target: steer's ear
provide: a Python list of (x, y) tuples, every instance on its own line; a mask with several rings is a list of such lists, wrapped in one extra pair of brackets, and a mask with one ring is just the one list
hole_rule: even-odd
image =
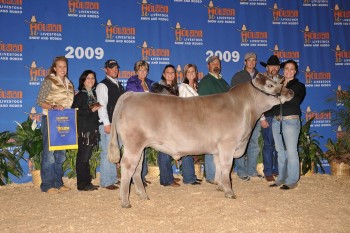
[(254, 78), (257, 84), (265, 85), (267, 78), (266, 76), (261, 73), (258, 73), (255, 78)]
[(282, 78), (278, 79), (278, 84), (284, 83), (282, 82), (286, 79), (285, 78), (283, 75)]

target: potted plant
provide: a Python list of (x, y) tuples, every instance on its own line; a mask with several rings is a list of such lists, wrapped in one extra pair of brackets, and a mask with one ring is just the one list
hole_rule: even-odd
[(332, 114), (332, 121), (334, 125), (338, 125), (337, 137), (336, 140), (328, 139), (326, 146), (328, 150), (326, 151), (325, 156), (329, 163), (331, 167), (331, 172), (333, 175), (350, 176), (350, 93), (350, 88), (346, 91), (342, 90), (339, 86), (335, 96), (336, 97), (329, 98), (328, 101), (336, 102), (336, 108), (330, 110)]
[(331, 171), (332, 175), (346, 176), (350, 175), (349, 171), (350, 171), (349, 167), (350, 163), (350, 144), (349, 146), (350, 141), (346, 138), (339, 138), (335, 141), (331, 140), (333, 139), (328, 139), (326, 146), (328, 150), (325, 154), (325, 156), (327, 159), (331, 167)]
[(202, 155), (195, 155), (193, 156), (194, 160), (194, 164), (195, 174), (198, 179), (203, 179), (204, 171), (204, 154)]
[(5, 132), (0, 132), (0, 185), (5, 185), (12, 182), (11, 181), (9, 177), (9, 174), (11, 174), (18, 178), (23, 175), (23, 171), (20, 165), (20, 160), (22, 157), (20, 153), (18, 153), (19, 149), (15, 147), (15, 144), (13, 138), (14, 134), (9, 132), (10, 131), (3, 131)]
[(28, 116), (27, 120), (21, 123), (16, 122), (18, 126), (16, 128), (14, 139), (16, 144), (19, 148), (20, 153), (22, 157), (26, 152), (28, 155), (28, 160), (27, 158), (29, 168), (32, 176), (32, 180), (35, 187), (39, 187), (41, 183), (40, 168), (41, 170), (41, 157), (43, 149), (43, 144), (42, 140), (43, 140), (41, 129), (37, 127), (36, 120), (35, 122)]
[(75, 149), (69, 149), (67, 150), (66, 151), (66, 159), (63, 164), (63, 168), (64, 174), (66, 174), (69, 179), (74, 178), (77, 176), (76, 171), (76, 167), (77, 151), (79, 150)]
[[(70, 149), (66, 151), (66, 159), (64, 163), (63, 164), (63, 169), (64, 173), (66, 173), (68, 178), (74, 178), (77, 176), (76, 169), (76, 162), (78, 149)], [(93, 149), (91, 157), (89, 161), (90, 167), (90, 173), (92, 178), (95, 179), (96, 177), (96, 170), (97, 168), (100, 164), (100, 157), (101, 149), (96, 146)]]
[(301, 165), (301, 175), (312, 174), (315, 172), (318, 173), (318, 165), (324, 174), (325, 171), (322, 165), (323, 154), (324, 154), (322, 149), (318, 140), (323, 137), (315, 131), (310, 131), (310, 127), (314, 117), (310, 118), (303, 126), (302, 124), (301, 130), (299, 136), (298, 145), (299, 153), (299, 157)]
[(150, 147), (149, 147), (145, 149), (145, 156), (147, 156), (148, 170), (148, 174), (147, 176), (153, 179), (154, 178), (158, 178), (159, 174), (159, 169), (157, 161), (158, 157), (158, 151)]

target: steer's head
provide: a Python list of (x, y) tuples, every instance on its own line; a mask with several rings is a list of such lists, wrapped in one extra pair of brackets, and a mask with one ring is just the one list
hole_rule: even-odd
[(283, 80), (285, 79), (282, 79), (278, 82), (277, 82), (270, 78), (260, 73), (252, 80), (252, 82), (253, 86), (261, 92), (267, 95), (276, 97), (277, 98), (283, 103), (292, 99), (294, 95), (294, 93), (291, 89), (287, 89), (287, 88), (283, 86)]

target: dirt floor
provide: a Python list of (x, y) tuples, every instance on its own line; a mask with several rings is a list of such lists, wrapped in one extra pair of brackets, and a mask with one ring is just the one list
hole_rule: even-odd
[[(223, 192), (216, 191), (215, 186), (204, 182), (200, 185), (182, 185), (177, 188), (160, 186), (158, 179), (151, 179), (152, 183), (146, 189), (150, 199), (146, 201), (139, 200), (132, 185), (130, 198), (132, 209), (122, 209), (118, 198), (119, 192), (102, 189), (91, 192), (76, 191), (75, 179), (64, 179), (65, 184), (73, 189), (65, 193), (55, 194), (49, 194), (43, 193), (31, 183), (21, 184), (12, 184), (0, 187), (0, 232), (7, 232), (100, 232), (214, 232), (350, 232), (350, 178), (325, 175), (314, 175), (301, 178), (299, 184), (295, 189), (286, 191), (275, 188), (270, 188), (265, 180), (253, 179), (247, 182), (239, 179), (234, 174), (232, 178), (234, 190), (238, 198), (233, 200), (224, 198)], [(93, 182), (98, 185), (98, 178)]]

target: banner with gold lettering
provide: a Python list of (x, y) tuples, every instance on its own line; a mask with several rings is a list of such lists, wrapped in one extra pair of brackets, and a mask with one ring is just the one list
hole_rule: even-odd
[(77, 113), (76, 109), (67, 109), (63, 110), (49, 110), (48, 115), (48, 120), (49, 150), (51, 151), (55, 150), (76, 149), (78, 148), (77, 125)]

